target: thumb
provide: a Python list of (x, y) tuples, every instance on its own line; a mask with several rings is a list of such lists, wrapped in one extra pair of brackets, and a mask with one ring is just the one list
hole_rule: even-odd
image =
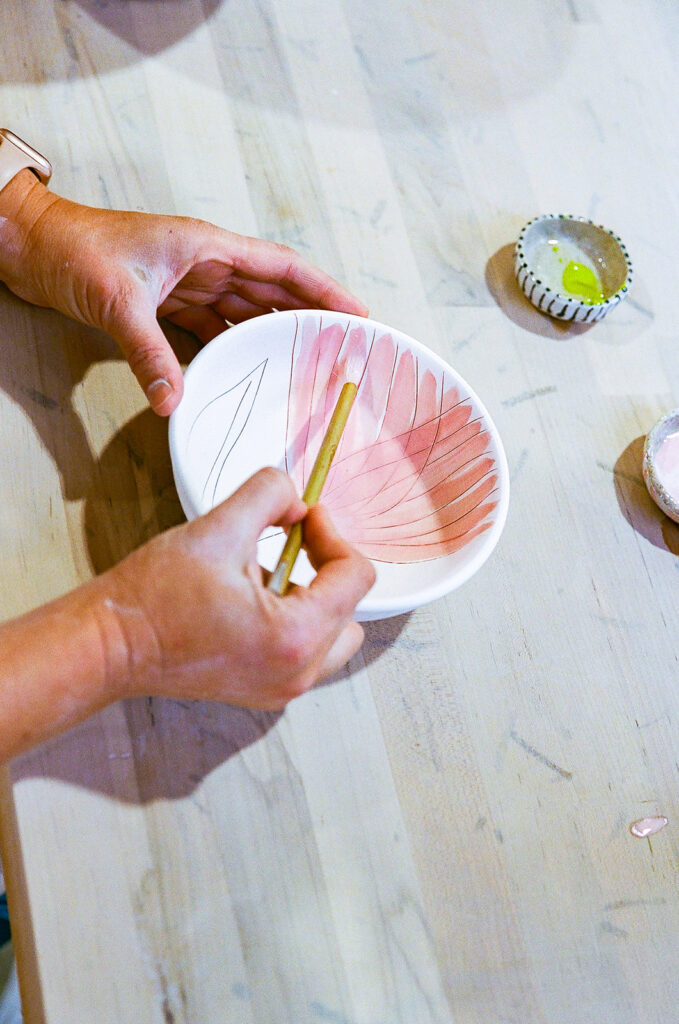
[(299, 497), (291, 478), (281, 470), (271, 467), (267, 467), (257, 472), (247, 480), (224, 502), (207, 515), (229, 521), (229, 535), (234, 547), (242, 551), (246, 560), (250, 555), (262, 531), (268, 526), (287, 526), (302, 519), (308, 509)]
[(109, 326), (109, 332), (120, 347), (154, 411), (162, 416), (169, 416), (179, 403), (183, 393), (183, 374), (177, 359), (155, 316), (151, 312), (128, 310), (120, 321)]

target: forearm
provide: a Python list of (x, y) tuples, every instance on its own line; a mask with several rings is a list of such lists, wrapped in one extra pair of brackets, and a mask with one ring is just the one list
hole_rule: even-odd
[(74, 591), (38, 609), (0, 625), (0, 763), (4, 761), (69, 728), (125, 694), (127, 675), (127, 649), (114, 604), (110, 599), (108, 578), (104, 576), (93, 580)]

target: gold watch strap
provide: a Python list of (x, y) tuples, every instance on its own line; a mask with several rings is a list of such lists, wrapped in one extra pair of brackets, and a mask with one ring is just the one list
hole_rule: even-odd
[(20, 138), (6, 128), (0, 128), (0, 190), (21, 170), (25, 168), (32, 170), (43, 184), (47, 184), (52, 174), (52, 167), (48, 160)]

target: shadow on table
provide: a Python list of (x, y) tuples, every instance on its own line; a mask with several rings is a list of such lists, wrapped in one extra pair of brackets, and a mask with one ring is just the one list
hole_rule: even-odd
[[(493, 74), (486, 73), (489, 60), (481, 17), (473, 0), (458, 0), (455, 7), (455, 31), (451, 32), (452, 20), (450, 0), (428, 0), (426, 17), (413, 18), (408, 5), (367, 4), (362, 0), (344, 0), (339, 24), (346, 26), (353, 57), (377, 108), (378, 120), (389, 130), (418, 122), (426, 135), (434, 124), (443, 125), (458, 103), (465, 116), (481, 111), (507, 108), (507, 104), (538, 93), (558, 79), (579, 33), (578, 19), (564, 4), (553, 9), (548, 23), (531, 16), (513, 16), (498, 24), (496, 18), (486, 19), (491, 42), (502, 52), (531, 52), (530, 60), (493, 60)], [(296, 26), (294, 11), (287, 20), (285, 6), (258, 0), (202, 0), (201, 4), (180, 0), (73, 0), (69, 3), (52, 2), (47, 10), (41, 0), (23, 0), (22, 12), (27, 24), (44, 25), (46, 31), (32, 33), (30, 58), (13, 62), (8, 72), (42, 85), (45, 80), (104, 74), (170, 48), (208, 24), (213, 45), (238, 72), (250, 68), (250, 81), (266, 70), (286, 73), (288, 60), (311, 61), (328, 60), (326, 37), (337, 28), (334, 16), (326, 19), (320, 7), (319, 16)], [(291, 57), (279, 53), (284, 34), (290, 38)], [(200, 60), (209, 51), (204, 40), (194, 71), (201, 75)], [(287, 89), (279, 90), (278, 106), (288, 102)], [(227, 84), (239, 95), (242, 81)], [(335, 79), (338, 68), (331, 63), (328, 73)], [(345, 59), (340, 43), (334, 59)], [(355, 118), (355, 104), (349, 104), (351, 117)], [(275, 96), (266, 88), (267, 101)]]
[[(92, 570), (100, 575), (154, 535), (185, 520), (173, 482), (166, 423), (146, 408), (116, 431), (98, 456), (74, 404), (74, 392), (95, 363), (122, 359), (116, 345), (104, 334), (82, 327), (51, 311), (32, 309), (0, 289), (0, 389), (22, 408), (59, 472), (65, 502), (84, 502), (83, 525)], [(106, 711), (15, 761), (11, 772), (15, 780), (33, 775), (50, 777), (105, 793), (113, 798), (144, 802), (187, 795), (215, 768), (262, 738), (279, 720), (281, 713), (253, 711), (216, 703), (141, 698), (121, 703), (124, 721)], [(365, 664), (377, 660), (397, 637), (409, 617), (405, 616), (366, 625), (366, 642), (361, 655)], [(188, 362), (197, 349), (194, 340), (169, 326), (173, 344), (181, 362)], [(106, 409), (89, 409), (92, 418), (107, 417)], [(342, 671), (324, 683), (329, 686), (347, 677)], [(40, 566), (29, 566), (27, 571), (40, 571)]]
[(185, 0), (74, 0), (70, 3), (53, 3), (46, 9), (42, 0), (22, 0), (22, 17), (28, 25), (44, 24), (45, 32), (37, 31), (30, 37), (30, 49), (22, 54), (19, 47), (15, 53), (24, 60), (9, 58), (3, 61), (4, 81), (33, 82), (42, 88), (45, 81), (74, 79), (101, 76), (138, 62), (144, 57), (160, 54), (173, 47), (208, 23), (226, 0), (204, 0), (200, 3), (191, 3)]
[[(198, 5), (184, 0), (136, 0), (132, 3), (124, 0), (74, 0), (77, 7), (88, 19), (106, 29), (107, 34), (127, 43), (142, 55), (154, 55), (170, 48), (211, 19), (224, 0), (202, 0)], [(117, 52), (119, 61), (123, 58), (126, 49), (118, 47)]]
[(642, 279), (637, 275), (631, 294), (610, 313), (603, 321), (592, 324), (563, 322), (537, 310), (527, 298), (519, 287), (514, 273), (514, 243), (502, 247), (491, 256), (486, 263), (485, 278), (487, 287), (495, 301), (509, 319), (523, 329), (537, 335), (559, 341), (564, 341), (581, 336), (596, 328), (596, 343), (606, 346), (622, 346), (636, 340), (652, 325), (654, 318), (652, 299)]
[(679, 525), (666, 516), (652, 499), (644, 483), (642, 472), (642, 459), (645, 436), (641, 435), (632, 441), (625, 449), (616, 462), (614, 469), (614, 480), (617, 500), (622, 513), (634, 530), (655, 546), (668, 551), (675, 556), (679, 554)]
[[(10, 767), (13, 783), (33, 777), (54, 779), (107, 796), (118, 802), (141, 805), (160, 800), (182, 799), (191, 795), (206, 777), (237, 755), (261, 740), (279, 723), (285, 711), (258, 711), (215, 702), (187, 701), (155, 697), (126, 700), (16, 759)], [(366, 624), (366, 641), (361, 656), (363, 663), (368, 664), (382, 656), (404, 627), (410, 616), (404, 615), (383, 622)], [(350, 667), (319, 683), (319, 687), (331, 686), (348, 680)], [(313, 700), (312, 693), (298, 699)]]
[[(435, 158), (453, 115), (466, 121), (488, 110), (506, 111), (508, 106), (552, 86), (560, 76), (579, 33), (578, 19), (567, 4), (555, 6), (548, 19), (516, 16), (503, 21), (500, 29), (495, 18), (483, 19), (474, 0), (457, 0), (452, 32), (450, 0), (428, 0), (426, 17), (414, 17), (409, 5), (367, 4), (362, 0), (344, 0), (339, 21), (318, 4), (318, 16), (301, 21), (282, 4), (252, 0), (201, 0), (75, 0), (51, 3), (46, 14), (42, 0), (22, 0), (22, 16), (29, 25), (45, 24), (46, 31), (32, 33), (29, 52), (4, 65), (6, 79), (33, 82), (42, 89), (44, 82), (101, 76), (138, 63), (148, 56), (170, 53), (171, 66), (182, 75), (213, 77), (216, 63), (227, 94), (265, 109), (299, 112), (293, 69), (324, 67), (328, 81), (337, 82), (333, 95), (343, 92), (342, 64), (349, 62), (348, 77), (361, 81), (377, 123), (388, 141), (394, 135), (417, 138), (419, 151)], [(353, 126), (358, 116), (355, 101), (323, 103), (331, 119)], [(170, 52), (183, 40), (201, 32), (200, 37), (178, 61)], [(531, 60), (496, 60), (493, 53), (531, 53)], [(448, 153), (441, 165), (442, 181), (449, 184), (452, 180)]]
[(514, 243), (502, 247), (488, 259), (486, 266), (485, 277), (487, 286), (496, 303), (510, 319), (520, 327), (532, 333), (557, 340), (564, 340), (587, 333), (594, 325), (562, 322), (539, 311), (527, 298), (519, 287), (514, 272)]
[[(13, 783), (33, 777), (54, 779), (95, 792), (124, 803), (147, 804), (159, 800), (183, 799), (193, 793), (205, 778), (228, 761), (265, 737), (278, 723), (285, 711), (259, 711), (214, 702), (186, 701), (162, 698), (139, 698), (120, 702), (123, 722), (117, 715), (112, 729), (109, 709), (15, 760), (10, 767)], [(366, 642), (362, 655), (363, 663), (369, 663), (379, 658), (404, 627), (409, 616), (404, 615), (384, 623), (366, 623)], [(348, 678), (349, 670), (345, 669), (317, 685), (322, 687), (339, 684)], [(311, 694), (298, 699), (314, 699)]]
[[(93, 569), (99, 574), (153, 533), (153, 524), (146, 521), (147, 514), (164, 526), (180, 520), (181, 510), (173, 486), (167, 443), (167, 422), (147, 410), (121, 428), (98, 458), (78, 412), (76, 391), (97, 363), (123, 362), (122, 354), (112, 339), (102, 332), (77, 323), (56, 312), (27, 305), (0, 286), (0, 389), (26, 414), (40, 442), (58, 470), (64, 502), (86, 501), (86, 535)], [(192, 337), (168, 323), (165, 329), (181, 364), (186, 365), (198, 351), (198, 344)], [(103, 424), (102, 434), (113, 421), (105, 405), (105, 394), (100, 395), (101, 406), (89, 408), (92, 419)], [(160, 498), (153, 510), (143, 503), (149, 487)], [(130, 371), (128, 388), (138, 388)], [(115, 515), (110, 509), (116, 503)]]

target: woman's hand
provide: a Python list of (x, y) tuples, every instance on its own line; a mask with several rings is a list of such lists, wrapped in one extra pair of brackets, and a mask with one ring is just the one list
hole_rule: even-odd
[[(0, 763), (80, 722), (107, 705), (128, 696), (161, 695), (177, 698), (217, 700), (261, 709), (277, 709), (344, 664), (361, 647), (363, 628), (351, 619), (356, 605), (374, 583), (373, 565), (340, 538), (319, 506), (308, 511), (296, 494), (290, 478), (277, 469), (265, 469), (251, 478), (228, 500), (204, 516), (156, 537), (110, 570), (69, 593), (17, 619), (0, 624)], [(317, 573), (309, 587), (294, 587), (282, 599), (266, 589), (263, 573), (256, 561), (256, 540), (266, 525), (287, 525), (304, 518), (305, 546)]]
[[(108, 656), (117, 695), (157, 694), (166, 696), (218, 700), (265, 709), (279, 708), (348, 661), (363, 642), (363, 628), (351, 619), (356, 605), (372, 586), (375, 576), (371, 563), (350, 546), (334, 530), (325, 512), (318, 506), (308, 511), (296, 494), (289, 476), (273, 468), (259, 471), (222, 504), (204, 516), (155, 538), (102, 577), (106, 590)], [(294, 587), (282, 598), (267, 590), (256, 557), (257, 538), (268, 525), (288, 526), (304, 517), (304, 542), (317, 574), (308, 588)]]
[(208, 342), (229, 325), (276, 309), (325, 308), (366, 315), (367, 308), (341, 285), (286, 246), (233, 233), (196, 219), (90, 208), (59, 197), (40, 184), (30, 171), (23, 171), (0, 192), (0, 277), (17, 295), (37, 305), (51, 307), (79, 321), (106, 331), (118, 342), (155, 412), (168, 416), (178, 404), (183, 390), (183, 372), (156, 318), (166, 317)]

